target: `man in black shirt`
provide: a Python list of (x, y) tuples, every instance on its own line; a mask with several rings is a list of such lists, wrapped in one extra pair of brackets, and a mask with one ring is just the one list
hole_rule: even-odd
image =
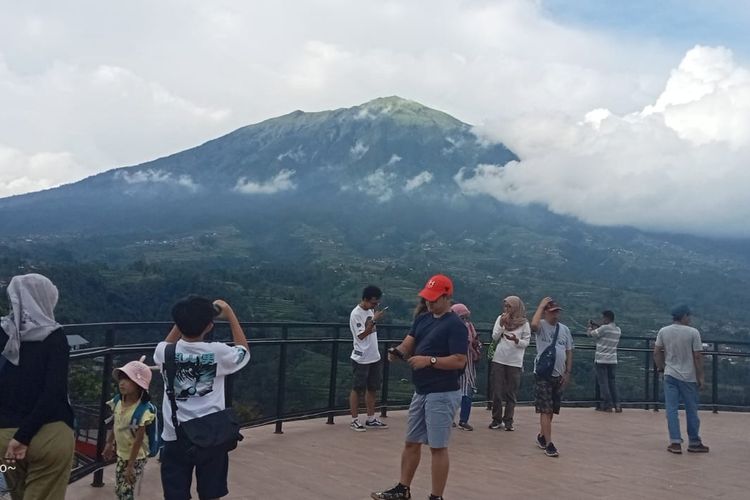
[(466, 365), (468, 342), (465, 325), (456, 314), (450, 311), (453, 285), (448, 276), (436, 275), (429, 280), (419, 295), (426, 300), (428, 312), (417, 317), (410, 332), (400, 345), (389, 352), (389, 360), (400, 358), (407, 361), (413, 370), (413, 379), (415, 390), (409, 410), (408, 425), (405, 446), (402, 453), (400, 482), (394, 487), (385, 491), (372, 493), (372, 499), (390, 500), (411, 499), (410, 485), (420, 461), (422, 444), (429, 445), (432, 456), (432, 492), (429, 500), (441, 500), (447, 481), (449, 467), (448, 444), (454, 417), (460, 403), (461, 395), (459, 379)]

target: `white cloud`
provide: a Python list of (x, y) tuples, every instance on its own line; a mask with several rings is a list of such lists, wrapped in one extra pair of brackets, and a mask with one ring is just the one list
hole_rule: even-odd
[(355, 160), (359, 160), (366, 154), (370, 147), (366, 145), (360, 141), (356, 141), (355, 145), (350, 148), (350, 152), (352, 156)]
[(485, 193), (511, 203), (541, 203), (557, 213), (572, 215), (590, 223), (604, 225), (631, 225), (647, 229), (724, 236), (750, 236), (747, 215), (750, 211), (750, 170), (746, 167), (750, 161), (750, 73), (735, 62), (728, 49), (697, 46), (688, 52), (668, 80), (664, 90), (655, 102), (641, 110), (622, 115), (603, 109), (592, 110), (580, 121), (556, 117), (532, 116), (499, 125), (485, 133), (499, 135), (523, 160), (503, 166), (481, 165), (474, 170), (464, 169), (456, 176), (456, 181), (467, 194)]
[(277, 156), (277, 160), (281, 161), (288, 158), (298, 163), (302, 161), (306, 158), (306, 154), (302, 146), (298, 146), (298, 147), (287, 151)]
[(283, 191), (291, 190), (297, 187), (291, 178), (296, 174), (294, 170), (283, 169), (275, 176), (271, 179), (265, 182), (260, 182), (250, 181), (245, 177), (238, 179), (234, 190), (244, 194), (274, 194)]
[(71, 153), (65, 152), (45, 152), (30, 154), (0, 144), (0, 197), (10, 196), (14, 194), (45, 189), (64, 184), (71, 172), (75, 172), (79, 175), (84, 175), (87, 171), (78, 164)]
[(393, 188), (392, 186), (396, 179), (396, 174), (386, 172), (381, 169), (379, 169), (364, 178), (364, 184), (358, 186), (358, 190), (365, 193), (370, 196), (375, 197), (379, 202), (383, 203), (391, 200), (394, 194)]
[(392, 166), (401, 161), (402, 159), (403, 158), (396, 154), (393, 154), (389, 160), (387, 164), (387, 166)]
[(147, 169), (134, 171), (126, 170), (121, 170), (114, 173), (114, 178), (123, 181), (128, 184), (143, 184), (156, 183), (167, 184), (182, 187), (194, 192), (198, 190), (199, 186), (193, 180), (191, 176), (187, 175), (181, 175), (175, 178), (171, 173), (160, 170)]
[(411, 179), (408, 179), (404, 187), (404, 191), (410, 192), (432, 181), (433, 179), (433, 174), (428, 171), (423, 171)]

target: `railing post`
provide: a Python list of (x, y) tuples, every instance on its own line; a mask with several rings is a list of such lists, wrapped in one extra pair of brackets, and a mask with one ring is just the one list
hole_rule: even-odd
[(278, 370), (277, 397), (276, 411), (275, 434), (283, 434), (282, 425), (282, 420), (284, 412), (284, 406), (286, 390), (286, 374), (287, 352), (288, 328), (287, 326), (282, 326), (282, 342), (280, 348), (280, 353)]
[(339, 354), (339, 344), (338, 340), (340, 336), (340, 327), (334, 327), (334, 340), (332, 343), (330, 373), (328, 406), (329, 412), (326, 424), (334, 425), (334, 418), (336, 401), (337, 381), (337, 373)]
[(650, 383), (649, 379), (650, 375), (651, 357), (649, 350), (650, 346), (650, 342), (647, 338), (644, 342), (645, 346), (644, 359), (644, 402), (646, 402), (643, 409), (648, 410), (650, 405), (647, 403), (649, 399), (649, 389)]
[(713, 353), (712, 358), (712, 395), (713, 413), (718, 413), (718, 343), (714, 341), (713, 346), (714, 355)]
[[(105, 446), (107, 430), (104, 417), (107, 410), (107, 402), (110, 398), (111, 378), (113, 367), (113, 357), (111, 349), (116, 345), (115, 331), (110, 327), (105, 334), (105, 345), (109, 348), (104, 356), (104, 362), (102, 370), (99, 415), (96, 449), (96, 461), (99, 465), (104, 463), (103, 452)], [(91, 486), (99, 488), (104, 486), (103, 477), (103, 468), (99, 468), (94, 472), (93, 481)]]
[[(388, 350), (390, 347), (390, 342), (385, 342), (384, 349), (382, 372), (383, 381), (382, 379), (381, 399), (382, 403), (381, 410), (381, 418), (387, 417), (388, 406), (389, 378), (389, 374), (390, 362), (388, 358)], [(384, 333), (386, 333), (386, 338), (390, 339), (390, 330), (386, 329)]]
[(652, 362), (652, 391), (652, 400), (654, 404), (653, 412), (659, 412), (659, 399), (658, 395), (659, 389), (659, 372), (655, 362)]

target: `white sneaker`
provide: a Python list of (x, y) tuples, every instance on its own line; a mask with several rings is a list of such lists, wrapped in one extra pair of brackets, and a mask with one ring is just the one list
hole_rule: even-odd
[(362, 432), (366, 431), (366, 428), (357, 420), (353, 420), (351, 424), (350, 423), (350, 428), (354, 431), (358, 432)]
[(387, 429), (388, 425), (384, 423), (377, 418), (372, 418), (374, 419), (367, 420), (365, 424), (366, 429), (367, 428), (378, 429)]

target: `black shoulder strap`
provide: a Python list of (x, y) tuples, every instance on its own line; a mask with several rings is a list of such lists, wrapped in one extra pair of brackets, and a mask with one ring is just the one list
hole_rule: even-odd
[(560, 326), (559, 321), (556, 325), (555, 333), (554, 334), (552, 344), (553, 346), (556, 345), (558, 337)]
[(166, 393), (169, 400), (172, 412), (172, 423), (175, 430), (176, 431), (179, 425), (177, 417), (177, 409), (176, 396), (174, 390), (174, 385), (176, 374), (176, 363), (175, 359), (176, 353), (176, 343), (169, 343), (165, 349), (164, 367), (166, 371), (167, 382), (166, 387)]

